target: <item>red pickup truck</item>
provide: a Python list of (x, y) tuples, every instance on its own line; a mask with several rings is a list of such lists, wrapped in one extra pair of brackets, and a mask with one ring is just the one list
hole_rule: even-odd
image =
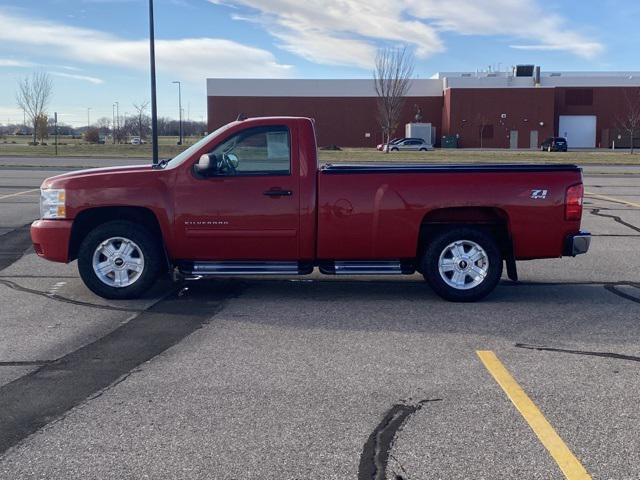
[(67, 173), (42, 182), (41, 217), (30, 228), (36, 254), (53, 261), (68, 262), (77, 259), (81, 278), (94, 293), (107, 298), (132, 298), (140, 296), (164, 273), (177, 271), (188, 278), (218, 275), (306, 275), (317, 267), (322, 274), (349, 275), (381, 275), (421, 273), (438, 295), (453, 301), (476, 301), (491, 292), (499, 282), (505, 263), (508, 277), (517, 281), (516, 260), (570, 256), (587, 252), (591, 236), (580, 231), (583, 195), (581, 170), (573, 165), (438, 165), (394, 163), (318, 165), (313, 121), (307, 118), (275, 117), (239, 120), (222, 127), (172, 159), (162, 161), (158, 165), (103, 168)]

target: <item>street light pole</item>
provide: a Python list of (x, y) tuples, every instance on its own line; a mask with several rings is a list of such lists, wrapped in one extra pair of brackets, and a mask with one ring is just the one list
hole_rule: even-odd
[(57, 119), (58, 115), (57, 112), (54, 112), (54, 119), (55, 131), (54, 129), (55, 137), (55, 154), (57, 157), (58, 153), (58, 130)]
[[(116, 132), (119, 138), (120, 123), (119, 110), (119, 102), (117, 101), (115, 102), (116, 108)], [(118, 138), (118, 142), (119, 144), (119, 140)]]
[(112, 104), (112, 131), (113, 143), (114, 145), (116, 141), (115, 138), (115, 104), (116, 103)]
[(179, 81), (175, 81), (171, 82), (178, 85), (179, 101), (179, 145), (183, 145), (183, 131), (182, 116), (181, 95), (181, 82)]
[(154, 29), (153, 0), (149, 0), (149, 19), (150, 41), (150, 62), (151, 84), (151, 103), (152, 137), (152, 163), (154, 167), (158, 164), (158, 143), (157, 120), (156, 84), (155, 52)]
[(87, 130), (89, 130), (90, 126), (90, 113), (91, 107), (88, 107), (87, 110)]

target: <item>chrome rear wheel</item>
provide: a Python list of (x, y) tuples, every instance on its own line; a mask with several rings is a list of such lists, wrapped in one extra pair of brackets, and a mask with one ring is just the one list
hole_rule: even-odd
[(421, 267), (425, 279), (437, 294), (450, 301), (470, 302), (479, 300), (494, 290), (501, 277), (503, 265), (503, 258), (495, 237), (489, 230), (475, 226), (456, 226), (449, 228), (443, 228), (429, 239), (422, 258)]
[(477, 243), (470, 240), (460, 240), (451, 243), (445, 247), (440, 255), (438, 263), (438, 267), (441, 278), (448, 285), (453, 288), (460, 290), (467, 290), (475, 287), (481, 284), (487, 276), (489, 269), (489, 259), (487, 254), (483, 248)]

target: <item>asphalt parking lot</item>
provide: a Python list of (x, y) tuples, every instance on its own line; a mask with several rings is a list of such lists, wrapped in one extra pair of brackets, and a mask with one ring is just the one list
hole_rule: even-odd
[[(640, 479), (640, 175), (640, 167), (590, 167), (584, 170), (586, 192), (583, 228), (594, 234), (590, 253), (579, 257), (519, 263), (520, 283), (505, 280), (487, 300), (473, 304), (451, 304), (435, 296), (418, 276), (394, 279), (370, 278), (359, 280), (312, 277), (285, 279), (223, 279), (178, 285), (161, 283), (143, 300), (113, 302), (96, 297), (82, 285), (75, 266), (46, 263), (30, 251), (27, 225), (38, 216), (38, 187), (43, 179), (73, 167), (107, 161), (33, 159), (20, 169), (5, 158), (0, 169), (0, 479), (204, 478), (227, 479), (560, 479), (565, 478)], [(545, 430), (537, 434), (529, 425), (543, 417), (567, 449), (545, 449)], [(489, 350), (514, 380), (501, 386), (492, 367), (480, 357)], [(539, 413), (516, 398), (518, 385)], [(571, 470), (572, 457), (583, 470)]]

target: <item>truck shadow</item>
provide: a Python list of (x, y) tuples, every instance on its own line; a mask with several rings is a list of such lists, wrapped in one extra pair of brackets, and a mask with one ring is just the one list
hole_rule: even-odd
[(218, 279), (189, 283), (188, 295), (199, 301), (204, 301), (215, 292), (235, 290), (237, 298), (228, 303), (220, 315), (223, 320), (301, 329), (322, 328), (336, 330), (453, 333), (512, 336), (525, 331), (539, 330), (547, 335), (588, 335), (605, 324), (628, 338), (629, 331), (640, 331), (640, 325), (633, 321), (640, 310), (639, 304), (629, 301), (606, 290), (602, 284), (559, 284), (533, 283), (513, 284), (505, 282), (483, 301), (475, 303), (453, 303), (444, 301), (434, 294), (423, 281), (327, 281)]

